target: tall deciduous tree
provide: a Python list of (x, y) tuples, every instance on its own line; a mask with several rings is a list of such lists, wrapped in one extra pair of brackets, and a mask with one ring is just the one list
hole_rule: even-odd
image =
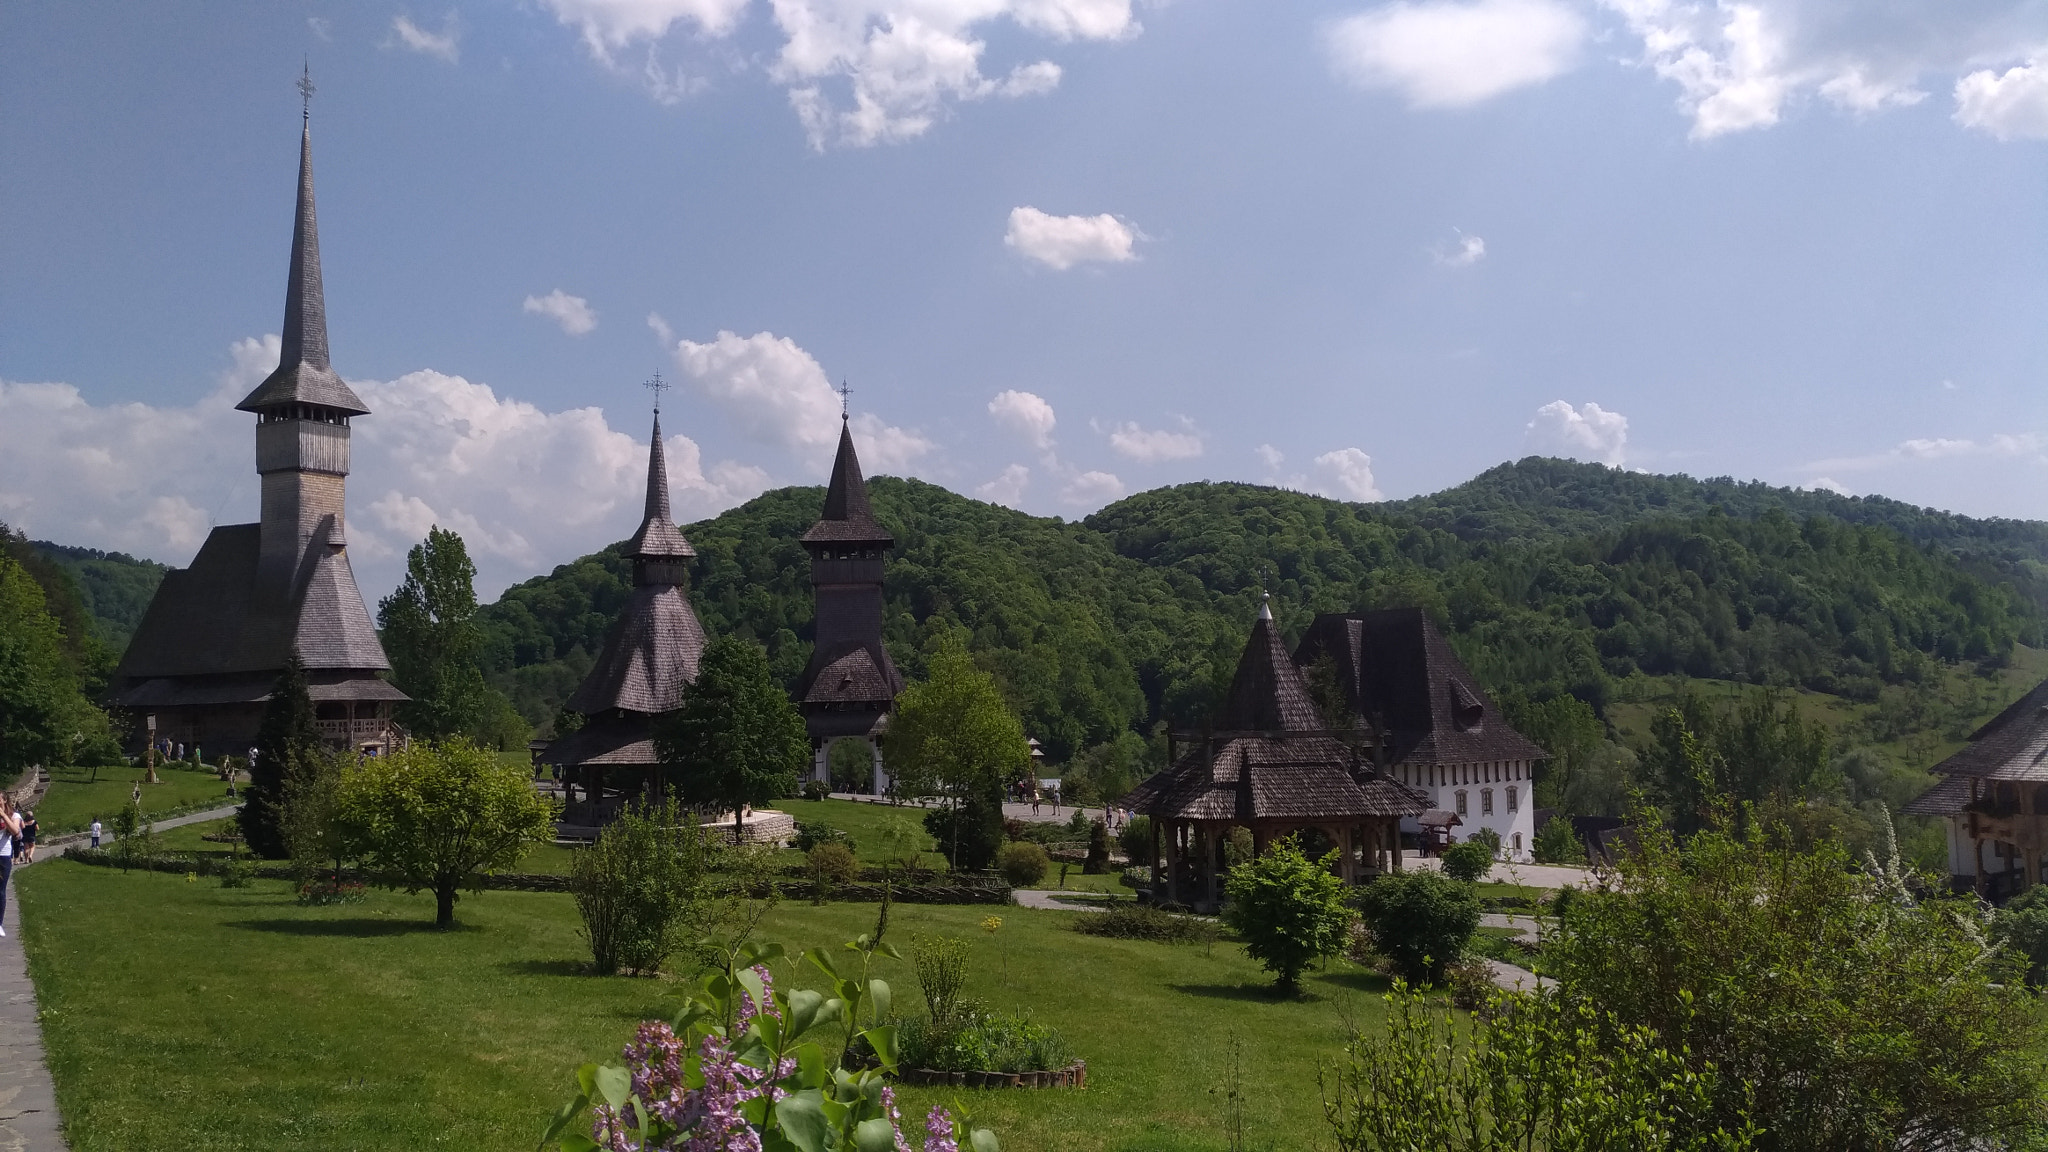
[(255, 762), (250, 766), (251, 778), (239, 816), (239, 826), (252, 851), (267, 858), (280, 858), (289, 852), (283, 824), (287, 780), (303, 772), (313, 759), (323, 755), (314, 706), (310, 698), (305, 667), (295, 648), (290, 654), (267, 703), (257, 737)]
[(536, 792), (527, 771), (463, 740), (438, 744), (416, 742), (387, 756), (366, 758), (343, 773), (337, 802), (348, 854), (361, 857), (386, 883), (409, 892), (431, 891), (436, 897), (436, 925), (452, 927), (459, 889), (475, 887), (481, 874), (514, 866), (531, 845), (552, 838), (555, 806)]
[(87, 705), (79, 696), (75, 674), (65, 655), (62, 628), (46, 609), (44, 593), (27, 571), (5, 554), (0, 554), (0, 782), (9, 781), (24, 767), (61, 760), (71, 744), (72, 722)]
[(907, 687), (897, 700), (884, 751), (899, 795), (943, 797), (950, 801), (951, 814), (936, 814), (926, 822), (955, 866), (987, 866), (987, 859), (962, 859), (962, 851), (979, 858), (989, 827), (997, 829), (995, 840), (999, 844), (1003, 788), (1028, 774), (1031, 752), (1018, 716), (1005, 699), (993, 677), (976, 666), (957, 634), (942, 639), (930, 658), (926, 678)]
[(476, 621), (477, 604), (473, 586), (475, 570), (459, 534), (436, 527), (408, 553), (406, 578), (397, 590), (379, 603), (379, 624), (398, 686), (412, 698), (398, 708), (398, 718), (417, 738), (433, 740), (472, 735), (488, 715), (488, 690), (479, 664), (483, 637)]
[(743, 838), (742, 812), (745, 807), (762, 805), (793, 792), (810, 752), (806, 725), (772, 672), (765, 649), (750, 640), (728, 635), (711, 642), (701, 656), (698, 679), (686, 689), (681, 708), (663, 720), (656, 732), (657, 749), (677, 790), (687, 803), (729, 806), (733, 812), (736, 842)]

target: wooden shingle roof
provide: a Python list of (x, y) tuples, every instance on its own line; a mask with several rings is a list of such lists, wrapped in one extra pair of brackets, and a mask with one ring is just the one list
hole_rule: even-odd
[(2048, 681), (2042, 682), (1971, 734), (1969, 744), (1929, 770), (1944, 779), (1904, 807), (1904, 813), (1919, 815), (1950, 815), (1963, 811), (1970, 798), (1970, 779), (2037, 783), (2048, 783)]
[(862, 543), (884, 547), (893, 547), (893, 536), (874, 518), (848, 423), (844, 421), (821, 518), (800, 538), (805, 543)]
[(694, 549), (672, 520), (664, 451), (658, 410), (654, 415), (649, 457), (645, 510), (641, 526), (627, 544), (624, 554), (635, 559), (683, 559), (695, 557)]

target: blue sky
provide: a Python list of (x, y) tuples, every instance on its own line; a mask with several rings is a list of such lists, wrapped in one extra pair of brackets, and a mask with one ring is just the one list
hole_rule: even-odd
[(1279, 5), (1188, 0), (529, 0), (511, 4), (7, 4), (0, 26), (0, 517), (39, 536), (186, 562), (209, 526), (255, 518), (250, 418), (228, 408), (274, 364), (295, 176), (301, 59), (314, 71), (314, 151), (334, 365), (369, 398), (350, 484), (351, 555), (370, 597), (395, 584), (403, 549), (438, 521), (468, 537), (487, 593), (626, 535), (637, 513), (652, 371), (678, 382), (665, 410), (679, 516), (705, 516), (774, 485), (822, 477), (846, 379), (869, 471), (909, 474), (1041, 514), (1082, 515), (1123, 493), (1201, 478), (1274, 482), (1356, 500), (1431, 492), (1528, 452), (1887, 495), (1980, 515), (2048, 517), (2048, 3), (1865, 1), (1471, 0)]

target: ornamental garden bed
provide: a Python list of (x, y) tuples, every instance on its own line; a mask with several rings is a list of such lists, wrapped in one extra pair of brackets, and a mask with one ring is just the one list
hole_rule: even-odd
[(966, 1071), (947, 1071), (925, 1068), (908, 1068), (899, 1070), (898, 1079), (904, 1083), (922, 1086), (945, 1086), (981, 1088), (1023, 1088), (1086, 1087), (1086, 1061), (1077, 1060), (1064, 1068), (1026, 1072)]

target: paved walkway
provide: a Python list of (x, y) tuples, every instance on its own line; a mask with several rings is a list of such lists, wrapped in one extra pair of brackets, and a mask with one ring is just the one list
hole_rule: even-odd
[(1521, 967), (1496, 960), (1489, 960), (1492, 981), (1498, 987), (1506, 991), (1532, 991), (1555, 986), (1555, 981), (1547, 977), (1543, 977)]
[(1481, 915), (1481, 927), (1514, 929), (1516, 939), (1532, 943), (1538, 942), (1542, 925), (1538, 919), (1528, 915), (1490, 913)]
[[(1040, 803), (1038, 812), (1034, 812), (1030, 803), (1004, 802), (1003, 817), (1030, 822), (1063, 823), (1070, 821), (1076, 812), (1083, 812), (1093, 819), (1100, 819), (1102, 812), (1101, 807), (1083, 808), (1072, 805), (1055, 806), (1048, 802)], [(833, 799), (862, 803), (890, 804), (888, 799), (862, 793), (831, 793)], [(938, 806), (939, 801), (902, 801), (898, 806), (908, 808), (925, 808)]]
[[(0, 1152), (64, 1152), (66, 1147), (52, 1082), (44, 1057), (34, 988), (29, 978), (22, 946), (19, 904), (11, 882), (8, 887), (5, 918), (6, 938), (0, 941)], [(88, 834), (64, 834), (39, 843), (37, 864), (61, 856), (70, 848), (89, 844)], [(155, 821), (158, 830), (221, 819), (234, 814), (237, 809), (231, 806)]]
[[(1559, 865), (1495, 863), (1484, 879), (1491, 882), (1514, 884), (1547, 889), (1559, 889), (1567, 887), (1592, 887), (1597, 881), (1592, 869)], [(1403, 867), (1407, 869), (1440, 870), (1442, 861), (1435, 857), (1423, 857), (1411, 850), (1403, 853)]]

